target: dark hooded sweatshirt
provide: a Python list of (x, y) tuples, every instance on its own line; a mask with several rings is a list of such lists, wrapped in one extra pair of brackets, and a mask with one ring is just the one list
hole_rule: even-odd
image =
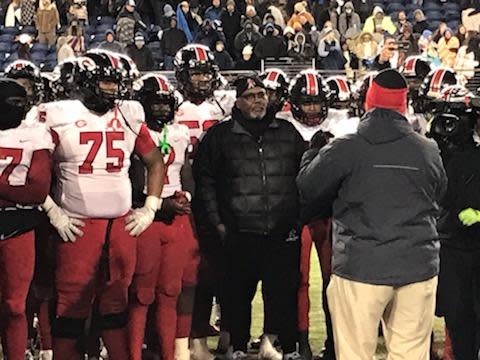
[(305, 153), (297, 180), (304, 212), (321, 216), (333, 215), (333, 273), (349, 280), (378, 285), (400, 286), (429, 279), (437, 275), (439, 270), (439, 244), (436, 223), (439, 208), (438, 204), (446, 189), (446, 177), (437, 145), (433, 142), (415, 133), (405, 117), (396, 111), (384, 109), (374, 109), (364, 115), (357, 133), (343, 138), (338, 138), (320, 150), (311, 149)]

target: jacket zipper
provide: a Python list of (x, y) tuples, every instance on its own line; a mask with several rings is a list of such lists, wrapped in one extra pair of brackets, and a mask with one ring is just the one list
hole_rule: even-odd
[(268, 235), (269, 210), (268, 197), (266, 189), (267, 185), (266, 180), (266, 167), (264, 159), (264, 150), (262, 144), (263, 138), (261, 135), (257, 141), (258, 146), (258, 150), (261, 162), (261, 173), (263, 189), (263, 194), (265, 199), (264, 210), (265, 208), (266, 217), (264, 235)]

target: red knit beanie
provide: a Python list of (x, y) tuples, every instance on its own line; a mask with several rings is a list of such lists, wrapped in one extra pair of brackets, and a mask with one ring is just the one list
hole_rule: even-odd
[(405, 114), (407, 110), (407, 99), (408, 87), (407, 82), (403, 75), (396, 70), (392, 69), (386, 69), (377, 74), (367, 92), (365, 103), (365, 110), (368, 111), (374, 108), (382, 108), (395, 110), (403, 114)]

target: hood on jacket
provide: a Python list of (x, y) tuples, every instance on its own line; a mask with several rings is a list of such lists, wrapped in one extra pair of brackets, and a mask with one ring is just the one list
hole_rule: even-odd
[[(373, 35), (369, 32), (362, 32), (360, 36), (359, 37), (359, 42), (361, 43), (369, 41), (373, 41)], [(370, 40), (366, 40), (367, 37), (370, 37)]]
[(383, 9), (379, 6), (375, 6), (373, 10), (372, 16), (373, 14), (374, 18), (376, 15), (380, 13), (384, 14), (384, 13)]
[(355, 10), (354, 7), (353, 3), (351, 1), (347, 1), (344, 6), (344, 10), (348, 9)]
[(298, 32), (295, 36), (294, 41), (300, 46), (301, 46), (305, 45), (306, 41), (306, 37), (304, 33), (300, 32)]
[(49, 4), (51, 5), (45, 6), (43, 5), (43, 1), (41, 0), (39, 2), (39, 10), (50, 10), (56, 7), (54, 2), (53, 1)]
[(375, 108), (365, 114), (361, 120), (358, 129), (358, 134), (368, 142), (371, 144), (383, 144), (397, 141), (398, 140), (413, 133), (413, 129), (404, 116), (398, 112), (390, 109)]
[(175, 15), (175, 12), (170, 4), (166, 4), (163, 8), (164, 16), (168, 18), (173, 17), (171, 16)]
[(288, 26), (286, 27), (285, 28), (283, 32), (283, 35), (286, 36), (287, 34), (291, 34), (294, 35), (295, 33), (294, 29), (292, 27)]

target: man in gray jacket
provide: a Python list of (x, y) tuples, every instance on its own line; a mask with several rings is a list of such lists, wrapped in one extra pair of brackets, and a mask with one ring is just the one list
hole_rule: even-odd
[(407, 100), (407, 83), (401, 74), (391, 68), (379, 73), (368, 90), (365, 105), (367, 112), (359, 124), (358, 133), (334, 140), (320, 150), (313, 148), (305, 153), (297, 180), (305, 213), (333, 217), (333, 274), (327, 293), (333, 324), (337, 360), (365, 360), (374, 357), (377, 344), (378, 323), (382, 321), (384, 336), (392, 359), (424, 360), (429, 358), (430, 335), (433, 325), (436, 287), (439, 268), (439, 245), (436, 224), (438, 204), (446, 189), (446, 178), (438, 148), (435, 143), (415, 133), (405, 117)]

